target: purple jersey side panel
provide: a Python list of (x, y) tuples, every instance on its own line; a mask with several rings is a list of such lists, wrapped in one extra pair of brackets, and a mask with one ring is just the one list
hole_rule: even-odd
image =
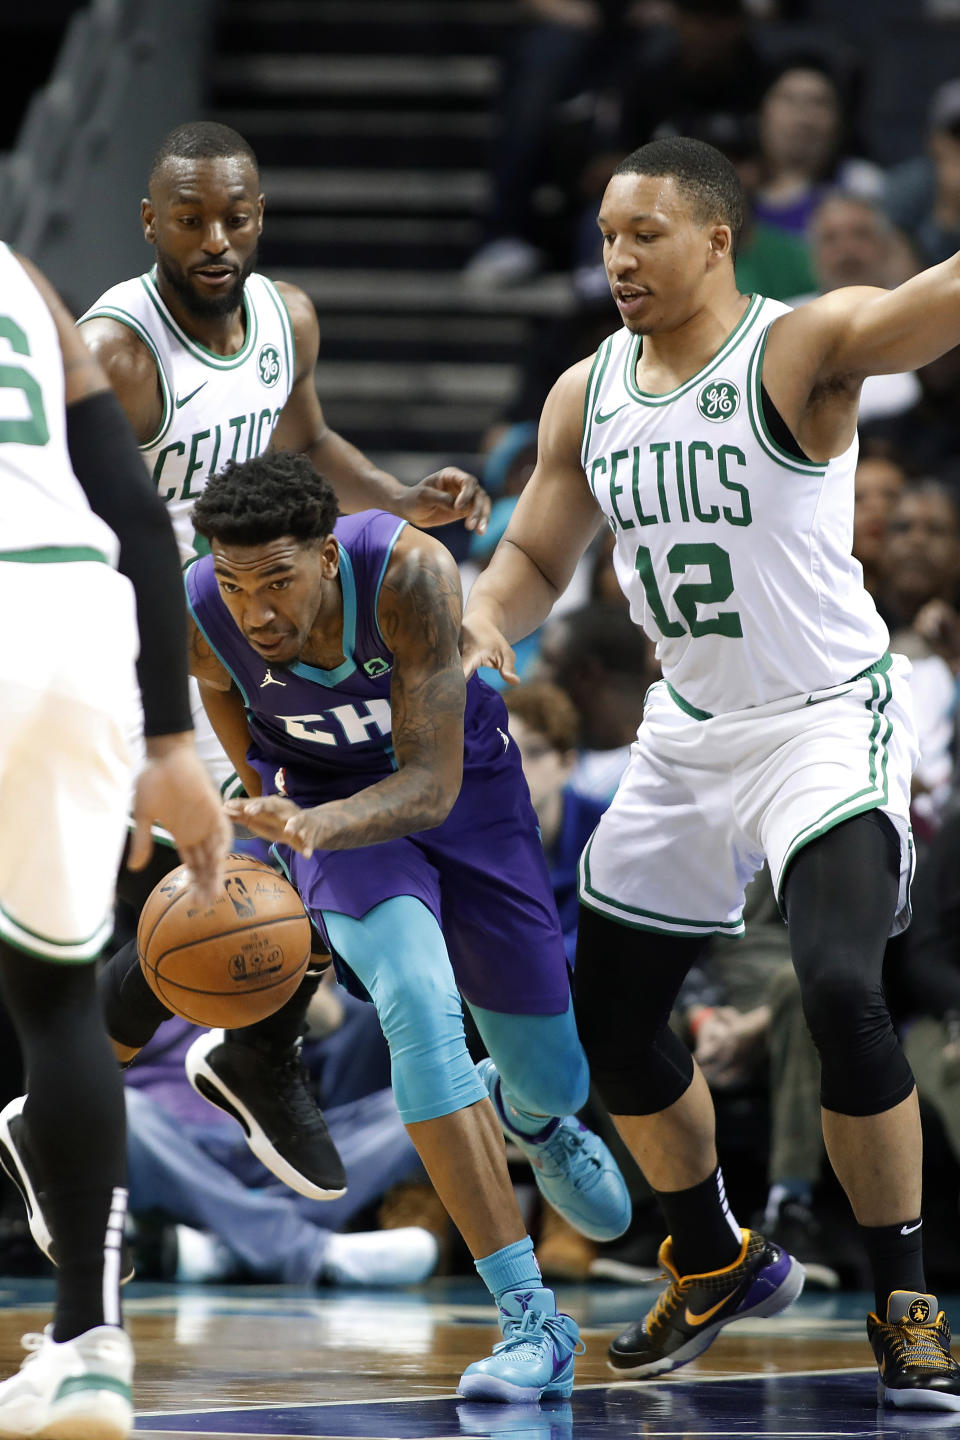
[[(506, 709), (500, 696), (475, 675), (467, 685), (464, 776), (460, 796), (443, 825), (377, 846), (315, 854), (308, 860), (282, 845), (276, 851), (320, 929), (324, 909), (359, 918), (378, 903), (402, 894), (419, 898), (442, 924), (458, 985), (467, 999), (489, 1010), (547, 1015), (567, 1010), (569, 983), (562, 937), (536, 822), (516, 746), (509, 737)], [(403, 521), (377, 511), (342, 518), (337, 525), (344, 604), (344, 663), (332, 672), (300, 664), (268, 667), (243, 638), (220, 597), (210, 556), (197, 561), (186, 573), (188, 599), (197, 624), (243, 694), (251, 735), (249, 761), (261, 776), (264, 793), (286, 793), (305, 808), (357, 792), (394, 771), (389, 703), (392, 656), (378, 629), (376, 613), (380, 584)]]

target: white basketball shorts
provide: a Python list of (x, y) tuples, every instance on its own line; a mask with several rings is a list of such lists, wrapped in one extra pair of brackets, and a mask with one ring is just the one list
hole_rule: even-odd
[(913, 852), (909, 815), (911, 775), (919, 757), (908, 683), (909, 661), (888, 655), (861, 675), (833, 688), (707, 719), (690, 714), (662, 680), (650, 688), (632, 755), (615, 797), (583, 852), (580, 864), (580, 898), (586, 906), (630, 927), (689, 936), (742, 933), (744, 888), (766, 858), (778, 899), (789, 863), (803, 846), (843, 821), (870, 809), (881, 809), (895, 825), (901, 845), (900, 897), (892, 934), (908, 924)]
[(116, 876), (125, 836), (130, 779), (129, 728), (137, 696), (135, 669), (138, 641), (133, 590), (128, 580), (105, 563), (87, 561), (42, 563), (0, 562), (0, 604), (4, 618), (0, 651), (0, 938), (18, 949), (47, 960), (77, 962), (95, 959), (112, 931)]

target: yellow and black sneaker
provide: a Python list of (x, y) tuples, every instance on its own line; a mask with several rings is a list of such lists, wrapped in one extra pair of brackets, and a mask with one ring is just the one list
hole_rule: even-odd
[(867, 1333), (879, 1367), (878, 1398), (900, 1408), (947, 1410), (960, 1410), (960, 1366), (951, 1354), (951, 1332), (945, 1313), (939, 1310), (935, 1296), (907, 1291), (894, 1291), (888, 1299), (886, 1322), (871, 1312), (867, 1318)]
[(672, 1241), (670, 1237), (660, 1246), (659, 1259), (671, 1282), (644, 1319), (628, 1328), (612, 1342), (608, 1352), (608, 1366), (624, 1379), (651, 1376), (675, 1369), (705, 1351), (724, 1326), (741, 1318), (772, 1316), (787, 1308), (800, 1294), (804, 1281), (804, 1268), (787, 1252), (754, 1231), (741, 1230), (742, 1242), (739, 1258), (723, 1270), (680, 1277), (672, 1261)]

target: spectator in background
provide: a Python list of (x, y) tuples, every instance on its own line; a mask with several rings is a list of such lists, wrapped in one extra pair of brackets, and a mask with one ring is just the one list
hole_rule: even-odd
[(754, 199), (754, 218), (803, 237), (813, 213), (828, 188), (836, 188), (855, 194), (879, 197), (883, 186), (881, 170), (869, 162), (845, 154), (846, 129), (843, 102), (837, 81), (820, 60), (792, 61), (771, 85), (759, 108), (759, 139), (762, 167), (761, 182)]
[(960, 249), (960, 77), (947, 81), (934, 92), (929, 111), (928, 154), (892, 167), (886, 178), (883, 200), (886, 211), (893, 224), (908, 236), (924, 267), (946, 260)]
[(936, 475), (960, 500), (960, 345), (915, 371), (922, 392), (918, 402), (906, 411), (862, 424), (862, 437), (871, 442), (883, 442), (908, 459), (911, 472), (915, 475)]
[[(892, 227), (877, 203), (868, 197), (829, 190), (816, 206), (809, 223), (809, 237), (816, 284), (813, 294), (794, 298), (794, 304), (848, 285), (891, 288), (915, 272), (916, 266), (903, 239)], [(913, 371), (901, 374), (868, 376), (862, 385), (859, 412), (861, 425), (882, 417), (903, 413), (918, 402), (921, 394), (920, 384)]]
[(917, 843), (927, 843), (939, 822), (952, 785), (954, 763), (952, 748), (957, 690), (952, 669), (916, 623), (928, 606), (936, 604), (957, 623), (957, 605), (960, 598), (960, 506), (947, 489), (932, 479), (907, 486), (891, 511), (885, 548), (879, 603), (891, 628), (890, 649), (907, 655), (913, 665), (909, 680), (920, 745), (920, 757), (912, 782), (911, 818)]
[(569, 963), (574, 965), (578, 914), (577, 873), (580, 855), (605, 806), (603, 801), (575, 790), (570, 782), (576, 768), (580, 724), (577, 710), (567, 693), (552, 683), (535, 681), (507, 690), (504, 697), (510, 719), (510, 734), (519, 748), (525, 777), (537, 817)]
[(882, 584), (888, 526), (891, 513), (907, 484), (906, 471), (901, 461), (890, 448), (878, 443), (861, 445), (855, 476), (853, 555), (861, 563), (865, 587), (876, 600)]
[[(389, 1084), (389, 1061), (374, 1010), (335, 987), (322, 985), (312, 1004), (334, 1031), (344, 1027), (352, 1047), (366, 1058), (371, 1091), (351, 1096), (325, 1085), (323, 1099), (327, 1119), (349, 1174), (349, 1189), (340, 1200), (321, 1202), (297, 1194), (275, 1179), (252, 1155), (234, 1121), (202, 1100), (184, 1076), (184, 1055), (199, 1030), (175, 1016), (147, 1043), (126, 1075), (130, 1211), (134, 1218), (159, 1215), (175, 1229), (178, 1250), (176, 1279), (196, 1281), (243, 1278), (303, 1285), (400, 1285), (420, 1282), (435, 1270), (439, 1254), (438, 1239), (423, 1226), (342, 1234), (338, 1232), (394, 1185), (423, 1175), (422, 1166), (400, 1120)], [(322, 1070), (324, 1042), (316, 1039), (305, 1051), (318, 1073)]]
[(568, 694), (580, 717), (582, 747), (569, 782), (578, 791), (607, 805), (616, 790), (641, 720), (645, 693), (660, 673), (651, 646), (624, 608), (594, 603), (554, 617), (542, 628), (539, 658), (530, 678), (550, 680)]

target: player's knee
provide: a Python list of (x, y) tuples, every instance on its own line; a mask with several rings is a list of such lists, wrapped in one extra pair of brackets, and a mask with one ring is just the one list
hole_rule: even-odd
[(690, 1051), (680, 1038), (665, 1024), (659, 1034), (641, 1049), (602, 1054), (591, 1067), (593, 1081), (607, 1109), (613, 1115), (644, 1115), (660, 1113), (681, 1098), (693, 1080), (694, 1066)]
[(805, 1018), (821, 1062), (821, 1101), (825, 1108), (846, 1115), (866, 1115), (880, 1113), (905, 1099), (913, 1087), (912, 1075), (893, 1026), (880, 980), (870, 977), (856, 958), (837, 954), (818, 967), (817, 973), (800, 979)]
[(496, 1061), (502, 1085), (512, 1102), (524, 1110), (536, 1114), (559, 1116), (575, 1113), (585, 1104), (589, 1093), (590, 1077), (585, 1054), (579, 1044), (566, 1052), (563, 1064), (546, 1065), (542, 1052), (535, 1051), (521, 1058), (512, 1057), (508, 1064), (498, 1057)]

